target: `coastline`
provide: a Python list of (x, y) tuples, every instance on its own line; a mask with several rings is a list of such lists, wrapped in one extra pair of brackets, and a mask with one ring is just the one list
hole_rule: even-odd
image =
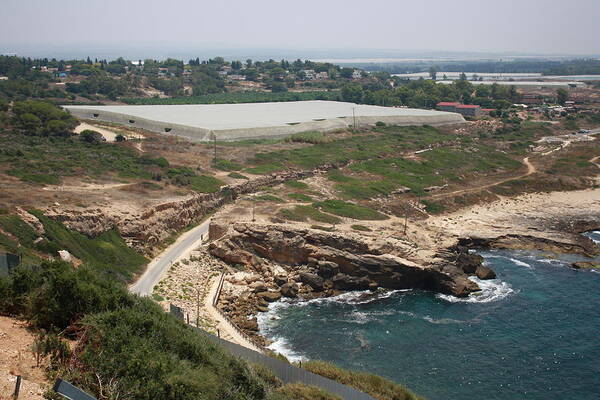
[[(580, 234), (585, 231), (600, 229), (600, 188), (586, 190), (529, 194), (510, 198), (502, 198), (491, 203), (469, 207), (450, 214), (431, 217), (424, 221), (411, 222), (409, 227), (416, 230), (419, 238), (427, 238), (422, 254), (436, 254), (438, 262), (440, 256), (448, 258), (446, 253), (461, 248), (472, 248), (542, 250), (591, 256), (600, 254), (600, 246)], [(298, 293), (292, 296), (282, 296), (280, 292), (281, 284), (276, 284), (276, 276), (287, 273), (280, 265), (274, 272), (267, 266), (274, 263), (262, 259), (258, 269), (254, 268), (252, 273), (239, 273), (227, 276), (223, 299), (218, 305), (228, 318), (253, 339), (259, 346), (268, 346), (272, 342), (261, 334), (256, 316), (268, 315), (269, 305), (283, 297), (296, 298), (300, 301), (309, 301), (320, 298), (329, 298), (347, 294), (351, 296), (369, 294), (368, 287), (357, 290), (316, 290), (301, 279), (293, 279), (291, 283), (298, 286)], [(255, 296), (260, 293), (272, 293), (264, 296)]]

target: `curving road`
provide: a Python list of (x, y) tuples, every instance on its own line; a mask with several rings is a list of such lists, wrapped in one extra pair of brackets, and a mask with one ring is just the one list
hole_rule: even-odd
[(180, 259), (188, 256), (191, 251), (199, 246), (207, 235), (210, 222), (210, 218), (201, 224), (180, 236), (175, 243), (170, 246), (157, 257), (149, 263), (146, 270), (143, 274), (135, 283), (130, 286), (129, 290), (133, 293), (139, 294), (141, 296), (147, 296), (151, 294), (155, 286), (172, 264)]

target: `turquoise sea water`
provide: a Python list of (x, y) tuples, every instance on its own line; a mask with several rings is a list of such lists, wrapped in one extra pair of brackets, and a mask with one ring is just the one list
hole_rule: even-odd
[[(517, 251), (480, 251), (487, 264), (497, 272), (498, 280), (478, 281), (483, 289), (483, 294), (463, 299), (419, 291), (393, 291), (372, 295), (366, 292), (345, 294), (332, 299), (319, 299), (306, 302), (288, 301), (274, 303), (268, 313), (260, 314), (259, 321), (262, 333), (275, 341), (271, 347), (293, 358), (324, 359), (352, 369), (365, 370), (385, 376), (408, 387), (431, 400), (494, 399), (503, 400), (526, 399), (547, 400), (556, 399), (593, 400), (600, 399), (600, 271), (570, 269), (567, 263), (584, 259), (579, 256)], [(600, 231), (588, 235), (600, 242)]]

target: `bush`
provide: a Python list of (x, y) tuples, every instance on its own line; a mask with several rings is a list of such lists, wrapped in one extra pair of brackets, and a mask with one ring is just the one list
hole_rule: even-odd
[(232, 172), (228, 174), (228, 176), (234, 179), (243, 179), (248, 180), (249, 178), (239, 173), (235, 172)]
[(284, 218), (289, 220), (296, 221), (305, 221), (308, 219), (318, 222), (320, 222), (332, 224), (336, 224), (342, 222), (341, 219), (331, 215), (323, 213), (311, 206), (298, 205), (291, 209), (284, 209), (280, 210), (279, 215)]
[(298, 383), (288, 384), (277, 389), (277, 393), (283, 395), (285, 399), (294, 400), (341, 400), (341, 398), (337, 396), (328, 393), (318, 387), (306, 385)]
[(222, 159), (215, 159), (213, 162), (213, 167), (220, 170), (225, 171), (238, 171), (242, 169), (243, 169), (243, 165), (233, 161)]
[(321, 361), (310, 361), (302, 363), (302, 368), (314, 373), (336, 381), (343, 384), (351, 386), (372, 396), (379, 400), (417, 400), (422, 399), (407, 389), (384, 378), (368, 373), (351, 371), (342, 369), (332, 364)]
[(106, 141), (106, 140), (103, 135), (96, 131), (92, 130), (85, 130), (80, 133), (80, 140), (93, 144), (102, 142)]
[(115, 138), (116, 142), (122, 142), (126, 141), (126, 137), (124, 135), (120, 134), (117, 134)]
[(363, 225), (355, 224), (350, 226), (352, 227), (351, 228), (358, 231), (362, 231), (369, 232), (373, 230), (368, 227)]
[(340, 200), (326, 200), (326, 201), (314, 203), (314, 207), (332, 214), (338, 215), (344, 217), (361, 220), (384, 220), (389, 218), (387, 216), (369, 208), (352, 203), (348, 203)]

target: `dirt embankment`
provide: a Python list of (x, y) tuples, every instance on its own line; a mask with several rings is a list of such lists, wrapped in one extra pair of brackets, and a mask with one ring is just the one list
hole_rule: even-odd
[(51, 385), (47, 380), (44, 372), (45, 362), (38, 366), (36, 362), (32, 347), (34, 340), (34, 335), (27, 329), (27, 325), (22, 321), (11, 318), (0, 316), (0, 400), (12, 400), (16, 381), (16, 375), (22, 375), (22, 383), (19, 397), (19, 400), (40, 400), (44, 399), (43, 394)]

